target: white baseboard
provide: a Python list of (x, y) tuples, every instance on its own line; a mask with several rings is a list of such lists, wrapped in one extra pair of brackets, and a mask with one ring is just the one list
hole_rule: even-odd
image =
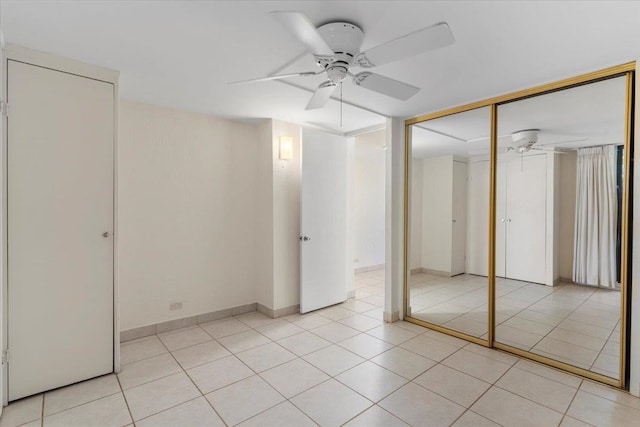
[(274, 310), (260, 303), (257, 303), (257, 311), (258, 311), (274, 319), (292, 314), (298, 313), (300, 310), (299, 304), (294, 305)]
[(131, 329), (120, 332), (120, 342), (124, 342), (181, 328), (210, 322), (255, 311), (257, 310), (257, 303), (252, 303), (231, 308), (172, 320)]
[(354, 273), (356, 274), (383, 269), (384, 269), (385, 265), (386, 264), (379, 264), (375, 265), (367, 266), (356, 268), (354, 269)]

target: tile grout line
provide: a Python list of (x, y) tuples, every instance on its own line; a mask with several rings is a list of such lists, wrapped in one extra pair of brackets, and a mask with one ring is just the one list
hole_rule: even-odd
[(116, 376), (117, 381), (117, 374), (113, 373), (109, 373), (96, 377), (85, 380), (65, 386), (60, 387), (56, 389), (51, 390), (41, 393), (43, 397), (42, 411), (41, 416), (42, 419), (65, 412), (78, 407), (83, 406), (114, 395), (120, 393), (122, 393), (122, 389), (119, 390), (81, 403), (56, 411), (46, 415), (44, 411), (45, 405), (44, 398), (46, 394), (55, 391), (60, 390), (90, 381), (111, 376), (111, 375)]
[(45, 394), (47, 393), (42, 393), (42, 402), (41, 409), (40, 426), (43, 427), (44, 427), (44, 416), (45, 398)]
[(136, 421), (133, 416), (127, 399), (119, 379), (118, 374), (114, 374), (118, 383), (118, 385), (120, 388), (120, 392), (122, 395), (130, 417), (131, 421), (135, 427)]
[[(250, 366), (243, 361), (234, 353), (222, 343), (220, 343), (222, 346), (234, 356), (244, 365), (255, 374), (252, 376), (257, 376), (260, 380), (264, 381), (267, 385), (269, 387), (282, 397), (284, 400), (259, 412), (259, 413), (255, 414), (248, 418), (240, 422), (241, 423), (253, 418), (285, 402), (289, 402), (293, 405), (296, 406), (291, 401), (278, 390), (274, 387), (256, 371)], [(233, 384), (239, 383), (239, 382), (252, 377), (247, 377), (233, 383), (220, 388), (211, 392), (212, 393), (218, 390), (221, 390)], [(306, 413), (298, 408), (298, 409), (310, 419), (312, 418), (306, 414)], [(268, 337), (265, 337), (268, 339), (273, 343), (279, 344), (272, 340)], [(257, 346), (246, 350), (245, 351), (260, 347), (261, 346)], [(247, 324), (248, 327), (255, 331), (255, 330), (254, 328)], [(300, 359), (300, 357), (291, 352), (293, 354), (298, 358)], [(209, 402), (212, 407), (213, 407), (213, 403)], [(226, 424), (227, 426), (226, 421), (222, 420), (225, 422), (225, 426)], [(294, 360), (296, 359), (293, 359), (289, 361), (289, 362)], [(289, 351), (289, 350), (285, 348), (285, 350)], [(208, 401), (210, 400), (205, 398), (206, 400)], [(256, 331), (257, 332), (259, 333), (259, 331)], [(285, 347), (280, 346), (283, 348)]]
[[(570, 311), (567, 315), (563, 316), (561, 321), (554, 325), (548, 325), (554, 327), (540, 338), (537, 343), (530, 347), (528, 351), (532, 351), (542, 340), (558, 329), (560, 324), (578, 311), (582, 307), (590, 301), (593, 296), (597, 294), (597, 290), (595, 290), (577, 306)], [(503, 324), (510, 320), (518, 317), (518, 315), (548, 298), (552, 295), (562, 290), (565, 287), (561, 286), (555, 290), (537, 299), (508, 318), (499, 324)], [(525, 284), (506, 293), (500, 296), (497, 300), (523, 289), (529, 285)], [(454, 300), (468, 294), (474, 291), (470, 291), (436, 304), (430, 307), (449, 302), (450, 303)], [(461, 314), (440, 324), (444, 325), (471, 312), (473, 310)], [(461, 284), (465, 283), (468, 279), (451, 283), (450, 285)], [(598, 358), (602, 353), (602, 348), (594, 360), (590, 367), (594, 364)], [(543, 325), (547, 324), (524, 318), (526, 320)], [(521, 330), (525, 332), (533, 333), (520, 328), (514, 327), (514, 329)], [(435, 289), (429, 292), (440, 290), (447, 287), (446, 286)], [(548, 314), (535, 310), (531, 310), (537, 313), (544, 314)], [(557, 340), (569, 344), (573, 344), (561, 340)], [(585, 347), (587, 350), (596, 351), (586, 347)], [(614, 328), (609, 336), (609, 338), (615, 329)], [(607, 341), (604, 342), (603, 347), (606, 345)], [(420, 295), (427, 295), (428, 292)], [(579, 334), (579, 332), (570, 331)], [(571, 298), (575, 300), (576, 298)]]
[[(504, 372), (492, 383), (490, 383), (490, 386), (468, 406), (465, 410), (452, 424), (453, 424), (463, 416), (466, 412), (470, 411), (474, 413), (471, 409), (474, 405), (494, 387), (496, 387), (497, 382), (501, 379), (514, 367), (517, 362), (517, 360), (511, 367)], [(486, 417), (480, 414), (476, 414), (498, 424), (497, 422)], [(535, 404), (536, 402), (531, 401)], [(442, 366), (447, 366), (446, 364)]]
[(160, 411), (146, 416), (134, 422), (134, 424), (141, 421), (146, 420), (150, 418), (168, 411), (182, 405), (193, 401), (199, 399), (204, 396), (201, 395), (196, 397), (172, 406), (166, 408)]
[[(597, 397), (626, 407), (632, 409), (636, 411), (640, 411), (640, 407), (636, 407), (611, 399), (589, 391), (580, 389), (581, 392), (589, 394), (589, 395)], [(583, 381), (584, 384), (587, 380), (589, 383), (593, 383), (599, 386), (610, 388), (614, 391), (618, 392), (625, 396), (633, 397), (634, 398), (638, 398), (632, 395), (626, 391), (608, 386), (608, 385), (593, 381), (585, 378)]]
[[(566, 329), (564, 328), (560, 328), (560, 324), (567, 320), (572, 320), (568, 318), (572, 315), (581, 307), (593, 296), (594, 292), (581, 303), (567, 315), (563, 319), (560, 323), (559, 323), (550, 331), (541, 338), (535, 345), (531, 347), (528, 351), (532, 353), (536, 346), (543, 340), (548, 337), (555, 340), (555, 338), (548, 336), (557, 329)], [(553, 355), (557, 357), (563, 357), (560, 355)], [(571, 343), (566, 343), (568, 344), (577, 345)], [(579, 363), (578, 361), (574, 361), (575, 363)], [(552, 354), (552, 353), (545, 352), (545, 353)], [(585, 333), (580, 335), (586, 335)], [(557, 340), (563, 342), (565, 341), (559, 340)], [(571, 331), (575, 333), (580, 333)], [(581, 347), (578, 344), (577, 346)], [(554, 291), (554, 293), (558, 291)], [(544, 314), (546, 313), (541, 313)], [(597, 360), (597, 355), (596, 358)], [(595, 358), (594, 361), (595, 363)]]
[(581, 388), (584, 381), (585, 380), (581, 380), (576, 389), (576, 391), (573, 395), (568, 405), (566, 410), (564, 411), (563, 416), (561, 420), (561, 424), (564, 419), (564, 418), (568, 416), (569, 409), (570, 409), (577, 395)]
[[(332, 342), (328, 340), (327, 341), (332, 343), (329, 345), (336, 345), (345, 350), (363, 359), (363, 361), (358, 363), (358, 364), (342, 372), (341, 372), (335, 376), (333, 376), (323, 371), (314, 365), (304, 359), (303, 356), (299, 356), (296, 354), (292, 352), (296, 357), (296, 358), (301, 360), (305, 363), (309, 364), (314, 368), (328, 376), (329, 377), (325, 380), (317, 384), (311, 386), (297, 393), (289, 398), (285, 396), (279, 391), (272, 386), (269, 382), (262, 377), (261, 373), (259, 373), (254, 370), (249, 366), (245, 364), (248, 368), (254, 372), (258, 377), (264, 381), (273, 389), (278, 393), (287, 401), (299, 410), (314, 422), (316, 422), (316, 421), (300, 408), (297, 406), (295, 404), (291, 399), (292, 399), (320, 385), (330, 381), (331, 380), (333, 380), (337, 382), (355, 393), (359, 395), (369, 402), (373, 403), (370, 405), (364, 410), (360, 413), (355, 416), (359, 415), (373, 406), (377, 404), (368, 398), (357, 391), (353, 389), (336, 378), (336, 376), (342, 374), (342, 373), (361, 365), (368, 361), (370, 361), (370, 359), (361, 357), (361, 356), (354, 353), (343, 347), (337, 343), (342, 342), (351, 338), (358, 335), (364, 334), (364, 332), (362, 332), (358, 331), (358, 334), (352, 336), (344, 339), (337, 342)], [(261, 412), (248, 419), (250, 419), (263, 413), (282, 403), (283, 402), (281, 402), (269, 408), (268, 408)], [(335, 323), (339, 323), (339, 321), (328, 318), (319, 314), (319, 315), (326, 318), (331, 321), (332, 322), (327, 324)], [(276, 341), (271, 340), (268, 336), (267, 338), (272, 342), (277, 344), (284, 348), (281, 344)], [(326, 339), (314, 333), (309, 330), (304, 330), (311, 333), (323, 339)], [(393, 346), (387, 350), (387, 351), (397, 347), (396, 345), (389, 343)], [(292, 359), (292, 360), (276, 366), (276, 367), (290, 362), (297, 359)], [(258, 331), (254, 328), (247, 324), (247, 326), (248, 326), (257, 332), (260, 333), (260, 331)], [(274, 368), (270, 368), (261, 372), (265, 372), (268, 370)], [(388, 394), (391, 394), (397, 390), (397, 389), (393, 391)], [(387, 370), (386, 368), (382, 367), (380, 368)], [(318, 351), (323, 349), (319, 349), (314, 351)], [(317, 328), (324, 326), (326, 325), (322, 325)], [(259, 346), (255, 347), (252, 348), (258, 348)], [(330, 347), (328, 346), (326, 347), (322, 347), (325, 348)], [(285, 348), (285, 350), (289, 351), (289, 350)], [(251, 349), (248, 349), (244, 351), (247, 351)], [(370, 362), (374, 364), (376, 363), (374, 362)], [(381, 399), (380, 400), (384, 399), (386, 396)], [(345, 325), (344, 325), (342, 326), (349, 327)], [(382, 340), (380, 341), (387, 342), (383, 340)], [(286, 338), (288, 337), (284, 337), (282, 339)], [(241, 362), (243, 361), (240, 358)], [(378, 365), (376, 364), (376, 366), (380, 366)], [(222, 342), (221, 345), (223, 345)], [(360, 313), (355, 313), (358, 314)], [(296, 335), (298, 334), (293, 334)], [(375, 338), (377, 337), (372, 337)], [(348, 419), (347, 422), (349, 421)]]
[[(617, 326), (619, 325), (620, 321), (621, 320), (618, 320), (605, 341), (600, 350), (598, 353), (598, 355), (590, 366), (590, 370), (594, 368), (593, 367), (599, 358), (603, 353), (604, 349), (613, 335)], [(619, 361), (619, 354), (617, 357)]]
[[(189, 380), (200, 394), (200, 396), (191, 400), (194, 400), (202, 396), (225, 426), (228, 426), (227, 422), (221, 416), (211, 402), (207, 399), (202, 391), (193, 380), (188, 373), (178, 361), (173, 354), (168, 348), (164, 342), (158, 337), (159, 340), (165, 348), (169, 353), (175, 362), (180, 368), (184, 374)], [(150, 416), (155, 415), (164, 411), (181, 405), (188, 402), (183, 402), (168, 409), (166, 409)], [(197, 325), (195, 326), (204, 331), (208, 336), (209, 334), (204, 330)], [(224, 348), (229, 351), (222, 343), (218, 343)]]
[[(410, 382), (439, 396), (459, 406), (464, 407), (462, 404), (458, 403), (443, 395), (434, 390), (431, 389), (416, 382), (415, 381), (418, 377), (423, 375), (439, 365), (475, 379), (490, 385), (468, 408), (465, 408), (465, 412), (483, 395), (490, 389), (492, 388), (495, 383), (489, 383), (489, 382), (462, 371), (456, 368), (451, 367), (442, 363), (447, 359), (457, 353), (465, 347), (463, 347), (443, 359), (439, 362), (432, 366), (412, 380)], [(496, 381), (496, 382), (505, 374), (511, 369), (509, 367)]]

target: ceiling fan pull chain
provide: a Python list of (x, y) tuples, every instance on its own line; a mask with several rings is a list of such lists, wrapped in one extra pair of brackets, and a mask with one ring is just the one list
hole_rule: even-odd
[(343, 84), (344, 83), (340, 82), (340, 125), (341, 129), (343, 126), (343, 107), (342, 94), (342, 90)]

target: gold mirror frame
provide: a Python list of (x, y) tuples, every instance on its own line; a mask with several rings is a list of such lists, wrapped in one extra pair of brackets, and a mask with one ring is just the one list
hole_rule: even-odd
[(624, 167), (626, 171), (631, 171), (634, 88), (636, 62), (630, 62), (625, 64), (538, 86), (528, 89), (433, 113), (405, 120), (404, 196), (403, 287), (403, 300), (404, 314), (408, 312), (408, 290), (409, 268), (408, 264), (409, 202), (409, 186), (411, 155), (410, 125), (487, 106), (491, 107), (490, 142), (489, 242), (488, 289), (488, 336), (486, 340), (405, 315), (404, 320), (409, 322), (491, 348), (495, 348), (504, 351), (619, 388), (625, 388), (626, 372), (626, 346), (628, 314), (627, 309), (627, 286), (629, 278), (628, 262), (630, 253), (629, 219), (631, 203), (631, 173), (625, 173), (623, 185), (621, 235), (621, 286), (620, 317), (620, 358), (618, 379), (613, 378), (504, 344), (495, 342), (495, 292), (496, 282), (495, 269), (496, 223), (497, 121), (497, 110), (499, 105), (535, 96), (622, 76), (626, 76)]

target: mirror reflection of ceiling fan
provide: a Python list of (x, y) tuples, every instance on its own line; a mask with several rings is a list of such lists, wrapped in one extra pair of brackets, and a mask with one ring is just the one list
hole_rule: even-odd
[[(562, 154), (565, 154), (566, 149), (543, 148), (543, 146), (536, 146), (540, 129), (527, 129), (518, 131), (511, 134), (512, 144), (505, 150), (508, 152), (514, 151), (522, 154), (532, 150), (541, 151), (554, 152)], [(577, 140), (563, 141), (547, 144), (545, 146), (573, 142), (583, 141), (587, 138)]]
[[(524, 129), (508, 134), (498, 136), (498, 140), (509, 138), (511, 143), (506, 149), (507, 152), (512, 152), (525, 153), (533, 150), (555, 152), (561, 154), (575, 149), (571, 148), (543, 148), (550, 146), (575, 142), (587, 141), (589, 138), (584, 138), (565, 140), (549, 143), (543, 145), (536, 145), (538, 142), (538, 137), (540, 133), (547, 133), (556, 135), (556, 133), (542, 131), (539, 129)], [(474, 138), (466, 140), (462, 138), (440, 131), (420, 125), (415, 125), (430, 132), (460, 141), (468, 143), (489, 140), (489, 137)]]
[(305, 45), (308, 51), (313, 55), (320, 70), (272, 76), (233, 83), (247, 83), (326, 74), (327, 80), (321, 83), (306, 106), (307, 110), (322, 108), (327, 102), (338, 86), (348, 77), (352, 78), (352, 82), (356, 85), (399, 100), (407, 100), (419, 92), (419, 88), (397, 80), (367, 71), (355, 74), (350, 71), (351, 67), (370, 68), (408, 58), (452, 44), (455, 40), (447, 23), (443, 22), (408, 34), (364, 51), (360, 51), (364, 35), (362, 29), (352, 23), (344, 22), (331, 22), (316, 28), (304, 13), (292, 11), (277, 11), (270, 14), (277, 20), (295, 37)]

